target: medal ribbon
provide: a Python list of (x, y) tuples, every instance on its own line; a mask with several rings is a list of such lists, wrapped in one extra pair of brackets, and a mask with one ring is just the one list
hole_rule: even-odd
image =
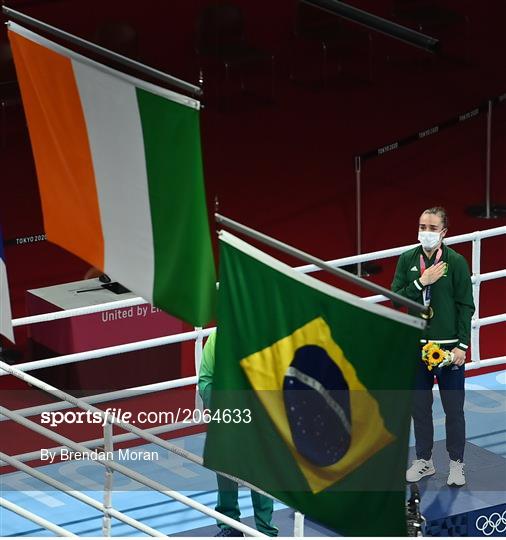
[[(424, 306), (430, 306), (431, 296), (431, 287), (429, 284), (422, 292)], [(424, 254), (420, 254), (420, 275), (422, 275), (426, 269), (425, 261), (423, 255)], [(442, 254), (442, 250), (440, 247), (437, 252), (436, 257), (433, 264), (428, 266), (429, 267), (438, 263), (441, 258)]]

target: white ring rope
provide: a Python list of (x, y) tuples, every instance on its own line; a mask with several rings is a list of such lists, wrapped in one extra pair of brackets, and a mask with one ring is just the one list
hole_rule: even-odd
[[(82, 400), (88, 403), (100, 403), (133, 397), (161, 391), (195, 385), (198, 380), (197, 375), (184, 378), (158, 383), (136, 387), (83, 397)], [(67, 401), (62, 401), (16, 410), (16, 412), (22, 416), (26, 417), (38, 415), (43, 412), (58, 411), (69, 409), (75, 406)], [(471, 363), (466, 364), (466, 370), (470, 370), (488, 366), (499, 365), (506, 360), (506, 356), (502, 356), (481, 361), (479, 365)], [(498, 316), (494, 316), (486, 319), (501, 317), (502, 321), (506, 321), (506, 314)], [(490, 324), (501, 321), (493, 320), (481, 324)], [(0, 415), (0, 422), (5, 421), (6, 418)], [(477, 325), (478, 321), (473, 321), (473, 325)]]
[(465, 364), (465, 371), (471, 371), (476, 369), (480, 369), (484, 367), (488, 367), (505, 364), (506, 360), (506, 356), (497, 357), (477, 362), (470, 362)]
[[(162, 425), (146, 429), (145, 431), (154, 434), (163, 433), (180, 430), (201, 425), (202, 423), (189, 422), (185, 423), (180, 422), (172, 424)], [(40, 450), (39, 450), (11, 456), (21, 462), (27, 462), (36, 460), (40, 460)], [(117, 435), (114, 435), (112, 439), (113, 443), (120, 443), (138, 439), (137, 435), (129, 432)], [(104, 446), (104, 437), (95, 439), (81, 442), (79, 443), (90, 449)], [(48, 452), (55, 453), (53, 452), (59, 453), (62, 448), (66, 448), (66, 446), (59, 446), (48, 449)], [(0, 460), (0, 467), (8, 466)]]
[[(12, 321), (13, 327), (44, 322), (76, 316), (86, 315), (114, 309), (129, 307), (149, 303), (140, 297), (131, 299), (115, 301), (97, 305), (84, 307), (14, 319)], [(327, 264), (336, 267), (344, 266), (386, 258), (393, 257), (399, 255), (406, 250), (417, 246), (419, 244), (410, 244), (410, 245), (393, 248), (361, 255), (327, 261)], [(471, 241), (480, 238), (487, 238), (496, 236), (506, 234), (506, 226), (456, 236), (445, 239), (445, 244), (449, 245)], [(480, 282), (489, 279), (495, 279), (499, 277), (506, 277), (506, 270), (501, 270), (494, 272), (479, 275)], [(306, 265), (295, 267), (295, 270), (305, 273), (310, 273), (320, 271), (322, 269), (314, 265)], [(372, 298), (386, 298), (381, 295), (377, 295), (377, 297), (370, 297), (364, 299), (375, 302)], [(477, 278), (473, 275), (473, 279)]]
[(500, 314), (474, 320), (472, 322), (472, 326), (475, 327), (479, 327), (483, 326), (502, 322), (506, 322), (506, 313), (502, 314)]
[[(208, 336), (215, 328), (207, 328), (209, 329), (193, 331), (140, 341), (121, 345), (95, 349), (94, 350), (64, 355), (47, 359), (17, 364), (15, 367), (21, 371), (29, 371), (47, 367), (51, 367), (110, 356), (110, 355), (136, 351), (154, 347), (194, 340), (200, 335)], [(6, 375), (0, 371), (0, 376)]]
[[(409, 249), (417, 247), (420, 244), (409, 244), (411, 245), (397, 247), (379, 251), (328, 261), (329, 265), (337, 267), (351, 265), (397, 256)], [(488, 238), (506, 234), (506, 226), (502, 226), (481, 231), (445, 238), (444, 244), (449, 245), (468, 242), (479, 238)], [(296, 268), (299, 272), (308, 273), (322, 270), (314, 265), (304, 265)]]
[(499, 271), (494, 271), (485, 273), (483, 274), (473, 275), (471, 278), (472, 283), (482, 282), (506, 277), (506, 270), (497, 270)]
[[(92, 360), (109, 356), (172, 344), (195, 340), (200, 333), (204, 338), (214, 331), (215, 327), (182, 333), (120, 345), (102, 348), (45, 359), (17, 364), (16, 367), (23, 372)], [(473, 319), (472, 326), (474, 328), (506, 321), (506, 313), (478, 319)], [(375, 302), (388, 300), (386, 297), (380, 295), (372, 297), (364, 298), (364, 300)], [(174, 380), (174, 387), (183, 386), (186, 384), (176, 384), (182, 379)], [(186, 385), (195, 384), (196, 381), (189, 381)], [(482, 360), (480, 364), (485, 365), (488, 360)], [(0, 370), (0, 377), (7, 375)]]
[[(32, 385), (63, 400), (65, 400), (77, 407), (95, 413), (99, 414), (102, 420), (107, 419), (107, 421), (125, 430), (135, 434), (139, 437), (170, 451), (177, 455), (197, 464), (203, 466), (203, 459), (199, 456), (193, 453), (189, 452), (129, 423), (121, 421), (114, 417), (106, 414), (106, 412), (85, 402), (81, 399), (71, 395), (48, 384), (1, 361), (0, 362), (0, 370), (3, 370)], [(271, 495), (265, 492), (259, 488), (245, 481), (224, 473), (219, 473), (226, 477), (243, 486), (251, 489), (267, 497), (274, 499)], [(38, 426), (39, 425), (28, 420), (16, 413), (10, 412), (10, 414), (14, 414), (19, 418)], [(6, 409), (0, 405), (0, 410)]]
[[(103, 513), (105, 509), (104, 505), (96, 500), (45, 474), (34, 468), (28, 466), (13, 457), (0, 451), (0, 459), (8, 464), (45, 483), (86, 504), (93, 507)], [(108, 508), (107, 511), (111, 516), (153, 537), (165, 537), (167, 536), (154, 529), (112, 508)]]
[[(215, 328), (209, 328), (204, 330), (199, 329), (193, 332), (188, 332), (121, 345), (65, 355), (42, 360), (22, 363), (17, 365), (18, 369), (25, 371), (57, 366), (106, 357), (111, 355), (142, 350), (148, 348), (201, 339), (212, 332)], [(13, 320), (13, 326), (18, 326), (77, 316), (146, 303), (141, 297), (126, 300), (85, 307), (21, 318)], [(328, 264), (336, 267), (389, 257), (398, 255), (404, 251), (418, 244), (407, 245), (362, 255), (329, 261)], [(444, 241), (447, 245), (473, 241), (473, 262), (475, 248), (474, 244), (482, 239), (506, 234), (506, 226), (450, 237)], [(478, 341), (479, 327), (506, 321), (506, 314), (499, 314), (479, 319), (478, 303), (477, 308), (472, 324), (472, 341)], [(506, 269), (480, 274), (479, 265), (473, 269), (471, 280), (475, 289), (483, 282), (506, 277)], [(466, 364), (466, 369), (476, 369), (470, 365), (497, 365), (497, 357), (481, 361), (479, 353), (479, 344), (474, 342), (472, 363)], [(382, 295), (373, 295), (362, 299), (372, 303), (384, 302), (389, 299)], [(298, 266), (296, 270), (306, 273), (322, 270), (314, 265)], [(0, 376), (6, 375), (0, 371)], [(478, 352), (474, 351), (476, 347)]]
[[(197, 426), (204, 424), (201, 422), (181, 422), (172, 424), (163, 425), (145, 429), (144, 431), (153, 434), (163, 433), (181, 430)], [(480, 365), (466, 364), (466, 370), (472, 370), (484, 367), (496, 365), (500, 365), (506, 362), (506, 356), (503, 356), (483, 361)], [(17, 455), (13, 457), (23, 462), (36, 460), (40, 459), (40, 451), (35, 451)], [(113, 436), (113, 442), (118, 443), (130, 441), (139, 437), (135, 434), (129, 432)], [(89, 448), (95, 448), (103, 445), (105, 439), (99, 438), (80, 443)], [(29, 411), (29, 409), (22, 409), (15, 411), (23, 416), (29, 416), (33, 414), (38, 414), (38, 412)], [(67, 402), (59, 402), (59, 404), (65, 404), (56, 410), (60, 410), (74, 407)], [(49, 451), (57, 453), (64, 447), (60, 446), (49, 449)], [(81, 399), (88, 400), (96, 396), (89, 396)], [(0, 467), (7, 466), (0, 461)], [(49, 404), (44, 407), (48, 407), (53, 404)], [(0, 419), (5, 420), (3, 416)], [(97, 397), (103, 396), (99, 394)], [(48, 408), (43, 410), (49, 410)]]
[(77, 535), (42, 518), (7, 500), (0, 496), (0, 506), (1, 506), (21, 516), (54, 533), (59, 536), (66, 537), (77, 537)]
[[(264, 537), (265, 535), (252, 528), (234, 520), (202, 504), (187, 497), (176, 491), (171, 489), (164, 485), (113, 461), (100, 458), (98, 453), (96, 459), (92, 454), (89, 458), (107, 467), (161, 493), (178, 501), (207, 515), (225, 523), (238, 530), (251, 536), (255, 536)], [(87, 452), (87, 448), (79, 443), (73, 441), (15, 413), (0, 405), (0, 412), (20, 424), (42, 435), (78, 452)], [(123, 424), (122, 422), (113, 422), (118, 425)]]
[(15, 327), (67, 318), (97, 313), (113, 309), (118, 309), (140, 305), (149, 303), (141, 297), (136, 297), (130, 299), (114, 301), (95, 305), (69, 309), (68, 310), (52, 312), (15, 319), (12, 320), (12, 326)]
[[(88, 403), (103, 403), (103, 402), (129, 398), (156, 392), (183, 387), (196, 384), (197, 380), (197, 376), (192, 376), (179, 379), (136, 387), (83, 397), (81, 399)], [(27, 417), (37, 415), (44, 411), (59, 411), (75, 407), (66, 401), (61, 401), (17, 410), (15, 411), (22, 416)], [(0, 422), (6, 419), (0, 415)]]
[[(105, 420), (106, 413), (90, 404), (121, 399), (194, 384), (198, 381), (195, 376), (96, 395), (80, 399), (55, 388), (25, 373), (30, 370), (67, 364), (160, 346), (194, 340), (198, 341), (212, 332), (215, 328), (208, 328), (131, 343), (61, 356), (33, 362), (26, 362), (13, 367), (0, 361), (0, 376), (10, 374), (63, 400), (52, 404), (11, 411), (2, 406), (0, 420), (10, 419), (63, 445), (52, 450), (57, 450), (63, 447), (74, 448), (81, 452), (104, 444), (104, 438), (78, 443), (60, 435), (26, 418), (48, 410), (60, 410), (75, 407), (97, 413)], [(193, 422), (165, 425), (143, 430), (113, 417), (107, 417), (109, 425), (115, 424), (128, 432), (109, 438), (116, 443), (139, 438), (146, 440), (196, 464), (203, 466), (203, 459), (154, 435), (202, 424)], [(264, 536), (259, 532), (216, 512), (197, 502), (113, 461), (99, 458), (91, 458), (110, 470), (119, 472), (124, 475), (252, 536)], [(138, 297), (126, 300), (14, 319), (13, 327), (84, 315), (148, 303), (143, 299)], [(40, 459), (40, 451), (13, 456), (8, 456), (0, 452), (0, 467), (10, 465), (66, 492), (70, 492), (67, 486), (22, 463), (26, 461)], [(101, 511), (153, 536), (166, 536), (77, 491), (77, 498)], [(360, 263), (395, 256), (417, 244), (330, 261), (331, 265), (336, 267)], [(448, 245), (471, 241), (479, 243), (480, 239), (506, 234), (506, 226), (452, 237), (445, 240)], [(0, 504), (7, 507), (39, 524), (62, 535), (75, 536), (71, 533), (1, 498)], [(478, 289), (481, 282), (506, 277), (506, 269), (480, 274), (479, 265), (473, 269), (472, 283)], [(506, 321), (506, 313), (473, 319), (472, 326), (479, 333), (479, 327)], [(479, 355), (476, 362), (466, 365), (466, 369), (475, 369), (491, 365), (498, 365), (506, 362), (506, 355), (479, 362)], [(271, 495), (246, 482), (227, 474), (219, 473), (244, 486), (275, 500)], [(320, 271), (314, 264), (295, 268), (304, 273)], [(381, 302), (387, 300), (383, 295), (375, 295), (363, 299), (369, 302)]]

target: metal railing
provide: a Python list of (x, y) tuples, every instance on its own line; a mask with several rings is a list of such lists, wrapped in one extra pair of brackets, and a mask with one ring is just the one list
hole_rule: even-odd
[[(445, 245), (451, 245), (472, 242), (472, 272), (473, 296), (476, 307), (472, 322), (471, 339), (472, 361), (466, 365), (466, 369), (474, 369), (481, 367), (501, 364), (506, 362), (506, 355), (484, 360), (481, 359), (480, 348), (480, 327), (506, 321), (506, 313), (480, 318), (480, 290), (482, 282), (506, 277), (506, 268), (481, 274), (481, 240), (506, 234), (506, 226), (445, 238)], [(25, 371), (89, 360), (116, 354), (175, 343), (195, 340), (196, 344), (195, 354), (197, 371), (200, 364), (199, 356), (203, 337), (210, 334), (215, 328), (207, 328), (179, 334), (78, 353), (17, 365), (18, 370)], [(16, 319), (12, 321), (14, 327), (76, 316), (81, 316), (108, 310), (128, 307), (145, 303), (141, 297), (131, 299), (53, 313), (49, 313)], [(409, 249), (416, 247), (417, 243), (379, 251), (327, 261), (329, 265), (336, 268), (384, 259), (397, 256)], [(300, 272), (309, 273), (321, 271), (319, 267), (311, 264), (295, 268)], [(364, 300), (376, 303), (389, 300), (381, 294), (363, 298)], [(175, 385), (177, 381), (169, 381)], [(193, 380), (186, 384), (194, 384)], [(200, 350), (198, 345), (200, 340)], [(0, 376), (5, 374), (0, 372)]]
[[(75, 407), (104, 415), (104, 411), (93, 406), (93, 404), (176, 388), (196, 385), (197, 376), (95, 395), (80, 399), (55, 388), (26, 373), (31, 370), (89, 360), (114, 354), (187, 341), (195, 340), (195, 369), (198, 374), (202, 352), (203, 338), (209, 335), (215, 328), (197, 329), (192, 331), (164, 337), (21, 364), (14, 367), (0, 361), (0, 376), (10, 374), (62, 400), (56, 403), (11, 411), (0, 405), (0, 421), (10, 419), (61, 444), (51, 450), (56, 451), (64, 447), (84, 451), (101, 446), (112, 453), (114, 444), (140, 438), (164, 448), (199, 465), (203, 465), (202, 458), (161, 439), (157, 434), (196, 426), (200, 423), (171, 424), (142, 430), (132, 425), (110, 417), (105, 421), (103, 438), (77, 443), (27, 419), (44, 411), (57, 411)], [(165, 486), (112, 461), (97, 458), (93, 460), (104, 465), (106, 471), (103, 504), (73, 490), (72, 496), (104, 513), (102, 533), (109, 537), (111, 532), (111, 516), (153, 537), (165, 535), (115, 510), (112, 506), (112, 489), (113, 471), (119, 472), (178, 501), (252, 536), (264, 536), (257, 531), (225, 516)], [(482, 282), (506, 277), (506, 269), (481, 274), (481, 243), (483, 239), (506, 234), (506, 226), (447, 238), (444, 243), (450, 245), (472, 241), (472, 273), (473, 293), (476, 309), (473, 317), (471, 339), (472, 361), (466, 365), (466, 370), (506, 363), (506, 355), (481, 361), (480, 349), (480, 330), (482, 326), (506, 321), (506, 313), (480, 318), (480, 287)], [(13, 320), (13, 326), (39, 323), (74, 316), (79, 316), (146, 303), (141, 297), (127, 300), (55, 313), (50, 313)], [(1, 466), (12, 466), (70, 494), (67, 486), (28, 466), (24, 462), (40, 458), (40, 450), (13, 456), (0, 453)], [(416, 245), (414, 244), (371, 253), (329, 261), (330, 266), (338, 267), (397, 256)], [(2, 499), (0, 505), (18, 513), (60, 535), (73, 535), (67, 531)], [(294, 522), (294, 534), (302, 536), (304, 515), (297, 513)], [(225, 475), (242, 485), (273, 498), (254, 486), (231, 476)], [(296, 269), (305, 273), (315, 272), (322, 269), (313, 265), (306, 265)], [(381, 302), (389, 299), (380, 294), (363, 299), (370, 302)], [(116, 424), (128, 433), (113, 436), (112, 424)]]
[[(104, 513), (102, 531), (104, 536), (110, 536), (111, 530), (110, 518), (112, 514), (112, 472), (118, 472), (146, 486), (232, 527), (250, 536), (266, 536), (256, 530), (210, 508), (164, 485), (107, 458), (112, 454), (113, 447), (112, 424), (116, 425), (129, 432), (149, 442), (153, 443), (197, 464), (203, 465), (202, 458), (164, 440), (146, 430), (142, 430), (131, 424), (118, 420), (113, 416), (109, 416), (103, 411), (87, 403), (5, 363), (0, 361), (0, 369), (23, 380), (31, 385), (70, 403), (79, 408), (91, 412), (100, 416), (104, 423), (104, 432), (103, 445), (106, 453), (104, 459), (99, 452), (95, 455), (90, 454), (90, 459), (105, 466), (106, 470), (104, 488), (104, 501), (101, 507)], [(0, 414), (35, 432), (59, 443), (63, 446), (86, 455), (89, 449), (85, 446), (59, 434), (0, 405)], [(231, 476), (224, 475), (240, 484), (270, 497), (268, 494), (246, 482)], [(20, 460), (13, 457), (9, 464), (18, 468)], [(33, 476), (35, 472), (29, 467), (24, 471)], [(90, 504), (87, 500), (81, 499), (81, 501)], [(165, 536), (157, 532), (158, 536)]]

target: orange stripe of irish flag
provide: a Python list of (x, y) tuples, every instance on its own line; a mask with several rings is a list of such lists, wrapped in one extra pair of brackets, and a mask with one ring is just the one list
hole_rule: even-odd
[(21, 89), (36, 166), (43, 209), (45, 230), (48, 239), (103, 270), (104, 245), (94, 173), (85, 121), (71, 61), (56, 53), (13, 32), (8, 32), (16, 62), (17, 74)]

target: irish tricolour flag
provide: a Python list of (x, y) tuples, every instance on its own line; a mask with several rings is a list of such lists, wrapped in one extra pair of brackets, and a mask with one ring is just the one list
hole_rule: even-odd
[(9, 23), (9, 34), (29, 129), (38, 178), (47, 238), (100, 269), (156, 306), (192, 324), (200, 326), (213, 319), (216, 280), (205, 198), (200, 138), (199, 102), (119, 72), (70, 51), (14, 23)]
[(8, 282), (4, 256), (2, 232), (0, 228), (0, 334), (6, 337), (12, 342), (14, 342), (10, 301)]

